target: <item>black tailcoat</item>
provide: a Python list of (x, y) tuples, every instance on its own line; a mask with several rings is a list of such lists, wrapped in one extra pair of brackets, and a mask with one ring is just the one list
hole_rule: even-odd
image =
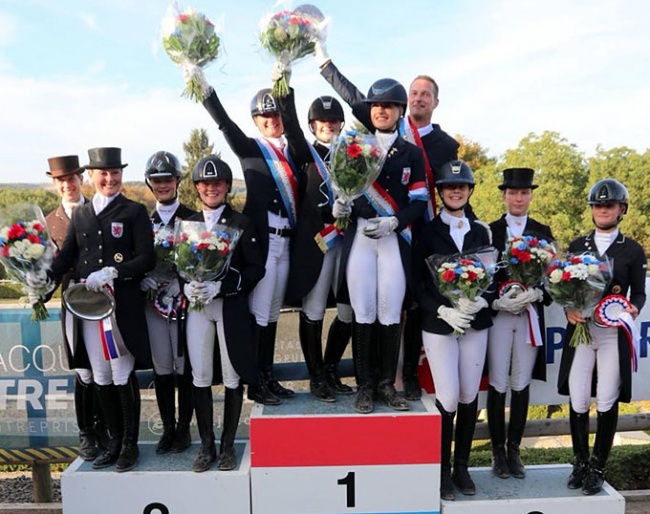
[[(129, 351), (135, 356), (137, 369), (148, 369), (152, 367), (150, 349), (144, 311), (145, 296), (138, 285), (145, 274), (153, 268), (155, 261), (151, 224), (144, 205), (132, 201), (120, 194), (97, 216), (90, 201), (74, 210), (65, 240), (59, 254), (54, 260), (50, 274), (56, 282), (60, 282), (65, 273), (73, 268), (73, 278), (77, 281), (87, 278), (89, 274), (110, 265), (118, 271), (118, 277), (114, 281), (114, 289), (116, 308), (115, 314), (120, 332)], [(89, 368), (89, 362), (77, 362), (77, 357), (83, 353), (75, 351), (74, 367)], [(76, 330), (77, 336), (75, 348), (79, 348), (79, 340), (82, 336), (81, 330)]]

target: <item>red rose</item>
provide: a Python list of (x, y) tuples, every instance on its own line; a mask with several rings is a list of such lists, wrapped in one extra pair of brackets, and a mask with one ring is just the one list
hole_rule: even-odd
[(562, 280), (565, 281), (570, 281), (571, 279), (571, 273), (566, 271), (564, 271), (562, 275)]
[(456, 276), (455, 272), (451, 269), (447, 269), (442, 273), (441, 278), (446, 282), (453, 282)]
[(530, 253), (525, 251), (518, 251), (517, 258), (522, 262), (527, 262), (531, 261), (532, 257)]
[(468, 270), (466, 271), (467, 275), (467, 279), (469, 282), (473, 282), (476, 280), (478, 275), (474, 271)]
[(44, 231), (45, 229), (45, 228), (42, 224), (37, 222), (33, 224), (33, 229), (40, 233)]
[(15, 223), (15, 224), (11, 226), (8, 232), (8, 236), (9, 240), (13, 240), (22, 239), (25, 235), (25, 230), (23, 226), (18, 223)]
[(196, 250), (202, 250), (207, 249), (210, 245), (207, 243), (200, 243), (196, 245)]
[(351, 144), (347, 146), (347, 155), (352, 158), (357, 158), (362, 154), (362, 150), (360, 146), (356, 144)]
[(189, 16), (186, 14), (180, 14), (178, 18), (178, 20), (182, 23), (186, 22), (188, 20)]
[(34, 244), (40, 244), (41, 242), (40, 237), (34, 234), (29, 234), (26, 236), (29, 241)]

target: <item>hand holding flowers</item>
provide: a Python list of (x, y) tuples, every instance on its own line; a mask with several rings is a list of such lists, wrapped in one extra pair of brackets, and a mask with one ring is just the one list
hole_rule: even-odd
[(172, 61), (181, 67), (186, 85), (183, 95), (188, 97), (197, 102), (201, 101), (208, 96), (209, 88), (202, 68), (214, 61), (219, 55), (221, 40), (217, 34), (218, 30), (215, 26), (205, 15), (190, 8), (181, 13), (176, 6), (172, 6), (168, 11), (162, 22), (161, 28), (162, 46)]
[[(345, 211), (344, 205), (350, 206), (353, 200), (362, 195), (372, 184), (376, 180), (380, 173), (386, 158), (386, 153), (379, 144), (375, 136), (370, 134), (362, 134), (352, 129), (335, 138), (330, 165), (330, 178), (332, 187), (338, 197), (334, 207), (339, 204), (338, 211)], [(335, 225), (340, 231), (348, 226), (350, 221), (349, 214), (337, 217), (335, 213), (336, 220)]]
[(591, 253), (576, 254), (567, 254), (564, 259), (555, 260), (547, 270), (546, 275), (546, 282), (547, 288), (554, 301), (563, 306), (567, 311), (567, 317), (570, 322), (575, 324), (576, 328), (568, 345), (575, 347), (581, 344), (590, 344), (591, 338), (586, 322), (591, 315), (611, 277), (612, 271), (612, 262), (608, 259), (601, 260)]

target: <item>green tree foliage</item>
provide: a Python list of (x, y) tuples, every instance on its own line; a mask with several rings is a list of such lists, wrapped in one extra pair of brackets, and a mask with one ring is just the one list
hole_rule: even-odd
[(200, 159), (214, 153), (214, 144), (209, 141), (208, 135), (206, 130), (201, 128), (192, 130), (188, 141), (183, 143), (183, 149), (185, 153), (185, 162), (183, 166), (183, 175), (179, 189), (179, 198), (182, 203), (192, 208), (199, 209), (200, 204), (191, 178), (193, 167)]
[[(529, 167), (535, 170), (535, 183), (540, 186), (534, 193), (531, 211), (532, 216), (550, 225), (561, 249), (565, 248), (571, 240), (584, 231), (581, 221), (586, 202), (585, 195), (588, 179), (588, 174), (585, 158), (575, 145), (570, 143), (555, 132), (546, 131), (540, 135), (531, 133), (522, 139), (516, 149), (507, 150), (496, 166), (481, 173), (487, 191), (477, 191), (476, 200), (473, 204), (478, 215), (487, 221), (492, 221), (499, 216), (494, 216), (493, 211), (497, 198), (501, 199), (502, 195), (496, 186), (502, 182), (502, 170), (511, 167)], [(503, 204), (499, 202), (499, 215), (504, 212)]]
[[(641, 155), (634, 150), (624, 147), (615, 148), (608, 150), (598, 147), (596, 154), (588, 160), (589, 166), (589, 188), (597, 181), (604, 178), (614, 178), (625, 184), (630, 194), (630, 202), (628, 212), (621, 225), (621, 230), (644, 246), (647, 254), (650, 249), (650, 191), (650, 149)], [(583, 226), (589, 230), (592, 226), (590, 208), (585, 205), (583, 217)]]
[(16, 189), (3, 187), (0, 191), (0, 207), (21, 203), (26, 203), (35, 204), (41, 207), (42, 211), (46, 215), (58, 205), (59, 199), (57, 195), (54, 191), (41, 188), (34, 188)]

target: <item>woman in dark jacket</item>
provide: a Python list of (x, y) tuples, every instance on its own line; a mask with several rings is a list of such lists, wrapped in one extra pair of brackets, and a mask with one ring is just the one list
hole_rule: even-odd
[[(422, 230), (414, 264), (418, 284), (417, 299), (422, 311), (422, 331), (423, 343), (436, 388), (436, 404), (442, 416), (441, 479), (441, 499), (454, 500), (454, 483), (464, 495), (475, 495), (475, 486), (468, 472), (468, 463), (476, 420), (479, 388), (486, 357), (488, 329), (493, 323), (488, 306), (493, 294), (489, 289), (472, 302), (463, 298), (455, 308), (449, 299), (439, 292), (429, 272), (426, 258), (435, 254), (443, 256), (472, 251), (491, 244), (490, 231), (486, 224), (465, 215), (465, 209), (474, 187), (473, 172), (463, 161), (450, 161), (436, 171), (435, 182), (443, 207), (438, 216), (426, 224)], [(453, 474), (451, 470), (451, 448), (454, 418), (457, 412)]]
[[(566, 314), (568, 322), (565, 341), (570, 341), (578, 322), (587, 322), (592, 340), (590, 344), (573, 347), (566, 344), (563, 349), (558, 380), (559, 394), (570, 396), (570, 423), (574, 456), (574, 467), (567, 484), (570, 489), (581, 488), (584, 495), (594, 495), (602, 489), (604, 471), (616, 431), (618, 416), (618, 402), (631, 402), (632, 347), (622, 327), (601, 327), (588, 320), (577, 310), (567, 309)], [(613, 275), (602, 297), (620, 294), (629, 298), (629, 305), (623, 310), (635, 318), (644, 305), (646, 298), (645, 287), (647, 260), (642, 248), (638, 243), (621, 233), (618, 225), (627, 211), (629, 198), (628, 191), (622, 183), (613, 179), (602, 179), (591, 188), (588, 199), (595, 229), (589, 235), (577, 238), (569, 246), (568, 251), (572, 253), (589, 252), (613, 260)], [(597, 425), (596, 436), (592, 454), (589, 460), (589, 409), (592, 395), (596, 397)]]

